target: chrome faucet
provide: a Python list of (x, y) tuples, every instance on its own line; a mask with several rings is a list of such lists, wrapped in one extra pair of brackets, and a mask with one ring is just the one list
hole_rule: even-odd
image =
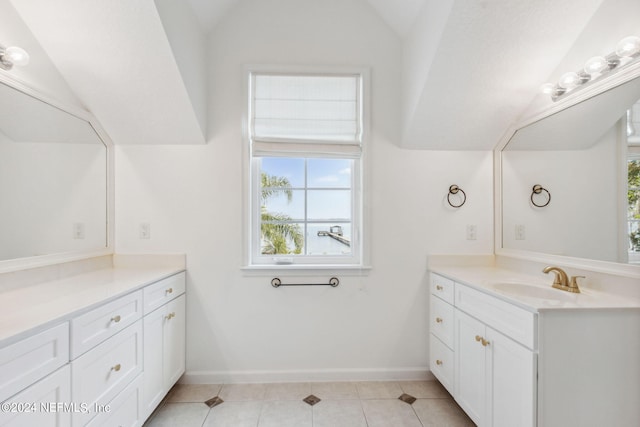
[(552, 287), (558, 289), (574, 293), (580, 293), (579, 287), (577, 283), (577, 278), (585, 276), (572, 276), (570, 281), (565, 271), (558, 267), (550, 266), (546, 266), (542, 271), (547, 274), (552, 271), (555, 275), (554, 280)]

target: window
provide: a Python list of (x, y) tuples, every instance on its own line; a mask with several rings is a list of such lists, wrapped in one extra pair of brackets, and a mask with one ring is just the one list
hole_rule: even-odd
[(640, 101), (637, 101), (627, 112), (627, 213), (627, 217), (629, 244), (629, 250), (628, 254), (630, 263), (640, 263)]
[(250, 247), (249, 264), (255, 266), (295, 264), (307, 266), (338, 265), (360, 266), (362, 260), (362, 221), (361, 202), (363, 119), (362, 95), (363, 73), (301, 74), (249, 72), (248, 135), (250, 147)]

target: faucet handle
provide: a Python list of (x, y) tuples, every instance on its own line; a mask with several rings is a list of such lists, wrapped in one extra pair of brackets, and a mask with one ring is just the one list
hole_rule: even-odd
[(585, 278), (585, 276), (571, 276), (571, 278), (569, 288), (570, 291), (576, 293), (580, 293), (580, 290), (577, 281), (578, 278)]

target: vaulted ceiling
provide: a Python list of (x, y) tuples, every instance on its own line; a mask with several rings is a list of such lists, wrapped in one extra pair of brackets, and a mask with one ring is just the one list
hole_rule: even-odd
[[(374, 10), (401, 41), (403, 52), (402, 81), (397, 83), (401, 96), (402, 125), (397, 144), (405, 148), (491, 150), (522, 115), (546, 106), (551, 101), (539, 95), (539, 86), (547, 80), (556, 79), (562, 71), (575, 70), (590, 56), (611, 52), (617, 41), (628, 34), (640, 34), (640, 1), (631, 0), (343, 0), (360, 3)], [(241, 4), (256, 0), (145, 0), (0, 0), (0, 8), (14, 8), (78, 99), (95, 115), (117, 144), (138, 143), (205, 143), (208, 138), (206, 51), (207, 35)]]

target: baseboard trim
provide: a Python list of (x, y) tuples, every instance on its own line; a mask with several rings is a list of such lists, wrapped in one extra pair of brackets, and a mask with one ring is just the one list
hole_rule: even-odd
[(290, 370), (278, 371), (187, 371), (178, 382), (182, 384), (227, 384), (260, 383), (307, 382), (319, 382), (370, 381), (430, 381), (436, 379), (428, 368), (399, 368), (397, 369), (360, 369), (308, 370), (294, 371)]

